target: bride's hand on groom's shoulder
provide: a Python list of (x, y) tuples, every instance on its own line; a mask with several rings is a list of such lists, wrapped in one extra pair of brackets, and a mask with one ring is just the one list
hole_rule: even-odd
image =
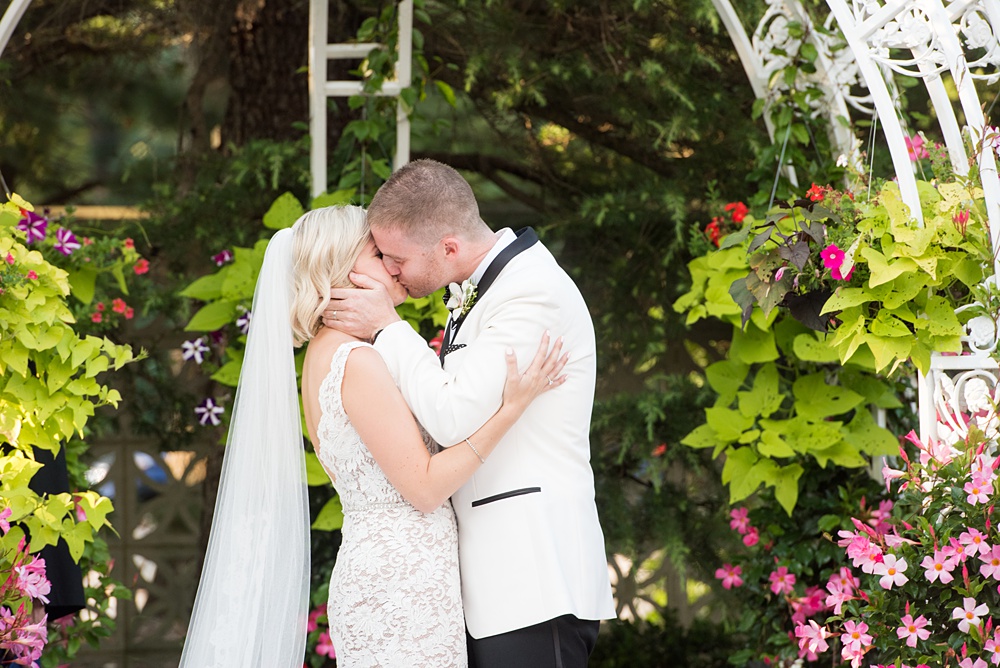
[(542, 393), (556, 388), (563, 384), (567, 378), (562, 372), (569, 358), (569, 353), (562, 353), (563, 338), (559, 337), (550, 349), (550, 334), (546, 331), (543, 336), (532, 362), (522, 374), (519, 370), (516, 355), (510, 347), (506, 352), (507, 376), (503, 394), (503, 403), (525, 406)]
[(357, 288), (331, 288), (330, 293), (331, 298), (322, 316), (323, 324), (358, 338), (370, 341), (376, 332), (400, 319), (396, 312), (390, 296), (383, 284), (363, 274), (351, 273), (350, 278)]

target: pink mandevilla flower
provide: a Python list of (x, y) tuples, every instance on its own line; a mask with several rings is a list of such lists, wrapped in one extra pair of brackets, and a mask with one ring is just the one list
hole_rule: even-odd
[(968, 527), (966, 531), (960, 534), (959, 538), (959, 542), (963, 547), (963, 551), (966, 556), (974, 557), (978, 554), (986, 554), (990, 552), (992, 548), (985, 540), (986, 536), (975, 528)]
[(824, 627), (819, 626), (815, 620), (809, 620), (808, 624), (799, 625), (795, 629), (795, 636), (797, 637), (800, 650), (806, 652), (812, 657), (822, 652), (826, 651), (829, 647), (825, 639), (833, 635)]
[(965, 597), (963, 600), (963, 607), (955, 607), (952, 612), (952, 619), (956, 619), (960, 620), (958, 626), (962, 632), (969, 633), (970, 626), (980, 626), (982, 615), (988, 614), (988, 607), (985, 603), (977, 606), (975, 599), (970, 597)]
[(974, 661), (972, 657), (967, 657), (958, 664), (960, 668), (988, 668), (988, 664), (980, 658), (976, 657)]
[(968, 495), (966, 501), (973, 505), (980, 503), (989, 503), (989, 496), (993, 491), (992, 483), (987, 479), (978, 474), (973, 474), (971, 482), (966, 483), (963, 489)]
[(13, 569), (16, 575), (15, 586), (25, 595), (33, 599), (38, 599), (47, 604), (49, 600), (47, 596), (51, 590), (51, 585), (46, 577), (45, 560), (41, 558), (35, 558), (31, 562), (17, 566)]
[(727, 563), (715, 571), (715, 578), (722, 580), (722, 584), (723, 588), (728, 589), (735, 587), (740, 587), (744, 582), (741, 576), (742, 570), (739, 565), (734, 566)]
[(909, 156), (911, 161), (915, 162), (921, 159), (929, 157), (929, 154), (927, 150), (924, 146), (925, 141), (921, 135), (917, 134), (912, 137), (904, 137)]
[(984, 646), (984, 651), (992, 654), (990, 661), (995, 665), (1000, 664), (1000, 642), (997, 641), (997, 636), (995, 635), (985, 641)]
[(326, 656), (330, 658), (336, 658), (336, 653), (329, 633), (324, 631), (320, 634), (316, 649), (316, 653), (322, 656)]
[(882, 576), (879, 581), (880, 585), (885, 589), (890, 589), (894, 586), (902, 586), (909, 580), (904, 574), (907, 568), (907, 563), (905, 559), (899, 558), (892, 554), (885, 554), (882, 562), (874, 565), (873, 573)]
[(748, 508), (735, 508), (730, 511), (731, 522), (730, 520), (730, 527), (741, 535), (744, 535), (748, 530), (749, 527)]
[(983, 563), (979, 570), (984, 577), (991, 577), (1000, 580), (1000, 544), (992, 547), (991, 551), (980, 556), (980, 561)]
[(759, 542), (759, 533), (757, 528), (750, 526), (743, 538), (743, 542), (747, 547), (751, 547), (755, 545)]
[(931, 583), (937, 580), (946, 585), (954, 579), (951, 573), (957, 565), (957, 561), (953, 556), (949, 557), (945, 550), (935, 550), (932, 556), (925, 556), (921, 563), (921, 567), (925, 569), (925, 576)]
[(12, 516), (12, 509), (8, 507), (0, 511), (0, 535), (4, 535), (9, 532), (10, 528), (10, 524), (7, 520)]
[(916, 646), (917, 640), (926, 640), (930, 635), (930, 631), (925, 628), (929, 622), (922, 614), (914, 620), (911, 614), (907, 614), (902, 617), (900, 621), (902, 625), (897, 630), (897, 635), (900, 640), (905, 639), (908, 646), (912, 648)]
[(796, 580), (796, 576), (788, 571), (787, 567), (781, 566), (769, 575), (770, 585), (770, 589), (774, 594), (779, 595), (783, 593), (787, 594), (791, 594)]

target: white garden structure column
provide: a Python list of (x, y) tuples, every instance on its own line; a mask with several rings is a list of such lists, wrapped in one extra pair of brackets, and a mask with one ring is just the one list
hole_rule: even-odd
[(30, 4), (32, 0), (13, 0), (0, 19), (0, 55), (1, 57), (16, 27), (24, 13)]
[[(310, 0), (309, 71), (310, 116), (312, 197), (327, 191), (327, 100), (332, 97), (345, 97), (368, 94), (361, 80), (328, 81), (328, 60), (333, 59), (363, 60), (373, 49), (385, 47), (377, 43), (328, 43), (329, 0)], [(396, 97), (411, 84), (412, 62), (413, 0), (400, 0), (398, 7), (398, 48), (394, 80), (386, 81), (375, 95)], [(400, 98), (397, 103), (396, 126), (396, 146), (393, 164), (396, 170), (409, 161), (410, 147), (410, 121)]]

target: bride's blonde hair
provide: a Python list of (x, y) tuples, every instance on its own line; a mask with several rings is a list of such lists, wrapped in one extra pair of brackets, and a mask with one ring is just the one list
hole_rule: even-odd
[(348, 277), (363, 249), (372, 237), (364, 209), (356, 206), (330, 206), (307, 212), (293, 224), (292, 273), (293, 296), (290, 315), (295, 347), (300, 346), (311, 339), (320, 330), (322, 314), (330, 300), (329, 288), (353, 287)]

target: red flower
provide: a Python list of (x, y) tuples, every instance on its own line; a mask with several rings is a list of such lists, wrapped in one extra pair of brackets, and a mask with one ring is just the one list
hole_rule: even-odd
[(93, 244), (93, 239), (88, 237), (83, 237), (82, 242), (84, 246), (88, 246)]
[(717, 218), (714, 218), (705, 228), (704, 232), (709, 238), (711, 242), (717, 246), (719, 246), (719, 241), (721, 237), (721, 232)]
[(127, 249), (133, 249), (134, 247), (134, 243), (133, 239), (129, 238), (125, 238), (123, 242), (123, 247)]
[(139, 259), (135, 264), (133, 268), (135, 275), (141, 275), (147, 273), (149, 270), (149, 264), (148, 260), (144, 259)]
[(128, 307), (125, 301), (120, 298), (115, 298), (112, 303), (112, 310), (116, 313), (120, 314), (125, 312)]
[(104, 303), (102, 302), (98, 302), (95, 307), (98, 312), (102, 312), (104, 311), (106, 307)]
[(665, 443), (661, 443), (652, 450), (652, 457), (660, 457), (666, 453), (667, 447)]
[(823, 200), (828, 189), (824, 186), (822, 186), (812, 183), (812, 185), (809, 189), (806, 194), (809, 199), (814, 202), (818, 202)]
[(436, 336), (429, 341), (429, 345), (436, 353), (440, 354), (441, 347), (443, 343), (444, 330), (443, 329), (438, 332)]
[(125, 319), (128, 320), (132, 319), (134, 316), (134, 310), (132, 307), (128, 307), (124, 310), (123, 314)]
[(749, 211), (747, 206), (741, 202), (732, 202), (725, 205), (724, 210), (731, 213), (732, 220), (736, 223), (742, 223)]
[(102, 322), (103, 317), (101, 312), (96, 312), (91, 315), (91, 319), (93, 323), (98, 323)]

